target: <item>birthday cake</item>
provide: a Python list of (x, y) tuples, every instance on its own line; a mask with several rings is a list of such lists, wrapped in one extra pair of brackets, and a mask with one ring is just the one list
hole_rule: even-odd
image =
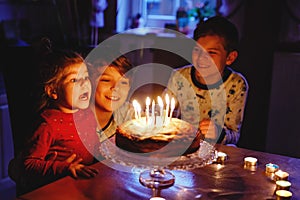
[(161, 125), (152, 125), (147, 124), (145, 116), (140, 118), (131, 120), (124, 123), (118, 126), (116, 132), (116, 145), (120, 148), (127, 151), (137, 153), (148, 153), (152, 152), (157, 155), (164, 156), (177, 156), (189, 154), (194, 152), (198, 150), (200, 145), (200, 134), (194, 126), (187, 122), (177, 118), (171, 118), (168, 122)]

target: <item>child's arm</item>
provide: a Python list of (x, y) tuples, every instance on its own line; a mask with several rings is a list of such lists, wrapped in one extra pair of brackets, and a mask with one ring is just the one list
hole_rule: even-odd
[(225, 118), (224, 125), (222, 129), (222, 132), (224, 136), (223, 142), (222, 140), (221, 143), (226, 144), (237, 144), (239, 140), (240, 136), (240, 132), (243, 120), (244, 112), (245, 107), (248, 94), (248, 84), (246, 80), (244, 79), (239, 79), (241, 80), (237, 82), (235, 91), (233, 95), (232, 96), (232, 100), (228, 102), (227, 108), (227, 112)]
[(26, 171), (30, 173), (39, 174), (43, 176), (47, 175), (56, 176), (63, 175), (67, 173), (70, 163), (66, 162), (58, 161), (51, 159), (53, 160), (46, 160), (49, 152), (50, 147), (53, 142), (54, 138), (53, 137), (51, 128), (48, 127), (46, 123), (42, 123), (38, 129), (35, 132), (30, 142), (30, 146), (27, 152), (24, 160), (25, 170)]

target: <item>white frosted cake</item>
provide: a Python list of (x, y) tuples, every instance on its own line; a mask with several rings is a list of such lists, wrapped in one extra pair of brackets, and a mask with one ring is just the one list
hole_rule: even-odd
[(122, 124), (117, 127), (116, 136), (116, 144), (118, 147), (127, 151), (138, 153), (146, 153), (153, 152), (159, 150), (159, 154), (163, 154), (165, 156), (175, 156), (179, 155), (192, 153), (198, 150), (200, 143), (200, 135), (195, 127), (189, 123), (180, 119), (176, 118), (172, 118), (167, 125), (155, 126), (147, 125), (145, 116), (139, 119), (134, 119), (126, 122)]

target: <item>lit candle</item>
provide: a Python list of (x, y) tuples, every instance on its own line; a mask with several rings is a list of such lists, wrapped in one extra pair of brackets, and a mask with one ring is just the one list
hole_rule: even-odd
[(289, 190), (291, 186), (291, 183), (289, 181), (283, 180), (278, 180), (280, 181), (276, 181), (276, 191), (279, 190)]
[(268, 173), (273, 173), (277, 171), (278, 171), (279, 167), (278, 165), (272, 163), (268, 163), (267, 165), (266, 163), (266, 167), (265, 171)]
[(247, 166), (253, 166), (257, 164), (257, 158), (251, 157), (245, 157), (244, 160), (244, 164)]
[(137, 108), (138, 103), (137, 100), (133, 100), (132, 104), (133, 104), (135, 115), (135, 119), (138, 119)]
[(217, 152), (217, 163), (220, 164), (224, 164), (225, 160), (227, 159), (227, 154), (223, 152)]
[(165, 121), (167, 124), (168, 122), (168, 120), (169, 106), (170, 103), (169, 96), (167, 93), (165, 96), (166, 106)]
[(175, 100), (173, 97), (171, 100), (171, 106), (170, 115), (170, 119), (172, 119), (172, 114), (175, 108)]
[(286, 200), (291, 199), (292, 195), (292, 192), (285, 190), (277, 190), (276, 193), (276, 199), (279, 200)]
[(147, 97), (146, 100), (146, 123), (149, 124), (149, 110), (150, 102), (151, 102), (149, 97)]
[(279, 171), (275, 172), (275, 180), (288, 180), (289, 174), (286, 172), (281, 170), (277, 170)]
[(138, 102), (137, 104), (137, 112), (139, 120), (141, 117), (141, 109), (142, 111), (141, 106)]
[(152, 103), (152, 107), (151, 118), (152, 119), (151, 124), (152, 125), (154, 126), (155, 122), (155, 102), (153, 99)]
[(160, 109), (160, 114), (161, 118), (163, 115), (163, 105), (164, 107), (162, 99), (159, 95), (157, 98)]

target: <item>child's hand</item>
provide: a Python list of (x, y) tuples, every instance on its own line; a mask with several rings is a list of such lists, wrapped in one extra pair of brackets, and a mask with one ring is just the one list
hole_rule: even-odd
[(213, 121), (209, 119), (205, 119), (203, 120), (199, 123), (199, 127), (201, 134), (205, 135), (205, 138), (210, 139), (216, 139), (217, 135), (217, 127)]
[(80, 158), (76, 160), (75, 161), (76, 155), (77, 154), (73, 154), (68, 158), (67, 157), (66, 162), (71, 163), (69, 167), (69, 171), (70, 171), (72, 177), (77, 178), (78, 178), (78, 175), (83, 177), (86, 178), (91, 178), (97, 175), (98, 173), (98, 172), (95, 168), (83, 165), (79, 163), (84, 159)]

